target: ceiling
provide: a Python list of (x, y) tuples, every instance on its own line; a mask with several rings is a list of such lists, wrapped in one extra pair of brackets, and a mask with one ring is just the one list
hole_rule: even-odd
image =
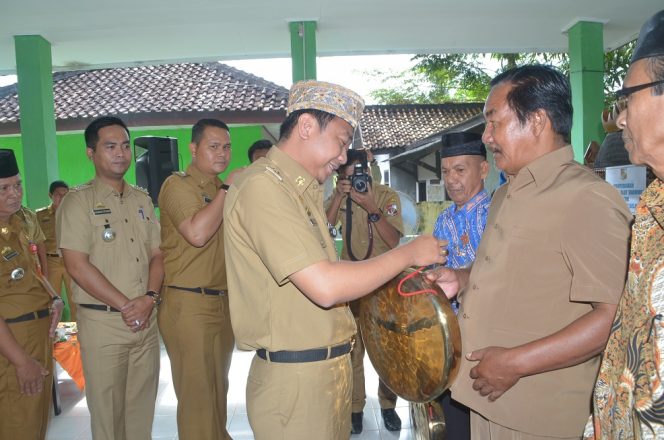
[(402, 53), (566, 51), (567, 41), (564, 31), (580, 19), (605, 22), (605, 49), (615, 48), (636, 37), (643, 22), (662, 7), (662, 0), (339, 0), (191, 0), (126, 0), (104, 1), (56, 0), (0, 0), (0, 74), (15, 74), (14, 35), (39, 34), (51, 42), (54, 70), (148, 64), (179, 61), (199, 61), (283, 57), (290, 56), (290, 40), (288, 26), (289, 21), (313, 20), (318, 22), (317, 51), (319, 56)]

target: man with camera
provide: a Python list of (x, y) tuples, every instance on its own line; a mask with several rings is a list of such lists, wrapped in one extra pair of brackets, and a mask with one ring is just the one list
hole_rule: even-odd
[[(340, 221), (343, 238), (342, 258), (346, 260), (364, 260), (386, 252), (397, 246), (403, 233), (403, 223), (401, 215), (400, 199), (394, 190), (384, 185), (372, 183), (372, 178), (368, 175), (367, 158), (366, 152), (361, 150), (349, 150), (347, 162), (338, 169), (338, 178), (336, 188), (326, 211), (328, 222), (333, 225)], [(351, 353), (353, 372), (353, 384), (351, 426), (353, 435), (361, 433), (363, 428), (363, 410), (366, 400), (363, 362), (365, 350), (361, 338), (357, 337), (354, 349)], [(401, 421), (395, 410), (397, 396), (379, 380), (378, 395), (385, 427), (391, 431), (398, 431), (401, 427)], [(350, 307), (357, 322), (359, 315), (360, 299), (350, 302)]]

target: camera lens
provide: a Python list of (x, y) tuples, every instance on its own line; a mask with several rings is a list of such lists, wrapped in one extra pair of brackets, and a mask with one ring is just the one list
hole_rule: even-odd
[(353, 188), (358, 192), (366, 192), (367, 190), (367, 184), (365, 180), (363, 179), (356, 179), (353, 183)]

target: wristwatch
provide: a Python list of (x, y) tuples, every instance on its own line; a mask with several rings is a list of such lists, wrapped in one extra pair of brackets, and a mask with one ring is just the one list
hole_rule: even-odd
[(369, 222), (374, 223), (378, 222), (380, 220), (381, 216), (381, 214), (379, 213), (372, 213), (368, 215), (368, 218)]
[(147, 291), (146, 294), (147, 296), (151, 297), (154, 306), (158, 306), (161, 304), (162, 300), (161, 294), (155, 291)]

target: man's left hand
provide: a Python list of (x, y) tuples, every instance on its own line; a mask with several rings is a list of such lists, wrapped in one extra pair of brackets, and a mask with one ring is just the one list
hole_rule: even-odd
[(502, 347), (487, 347), (467, 354), (466, 359), (470, 361), (480, 361), (477, 365), (470, 370), (470, 378), (474, 379), (473, 384), (473, 389), (477, 391), (483, 396), (488, 396), (489, 401), (494, 401), (518, 382), (520, 376), (515, 370), (512, 365), (513, 361), (510, 350)]
[(59, 299), (54, 301), (51, 307), (51, 322), (49, 330), (49, 337), (52, 338), (54, 337), (57, 326), (60, 321), (62, 313), (64, 307), (64, 303), (62, 299)]
[(146, 328), (149, 327), (149, 321), (154, 305), (152, 298), (144, 294), (143, 296), (135, 298), (124, 305), (121, 310), (122, 316), (125, 323), (133, 332), (137, 332)]

